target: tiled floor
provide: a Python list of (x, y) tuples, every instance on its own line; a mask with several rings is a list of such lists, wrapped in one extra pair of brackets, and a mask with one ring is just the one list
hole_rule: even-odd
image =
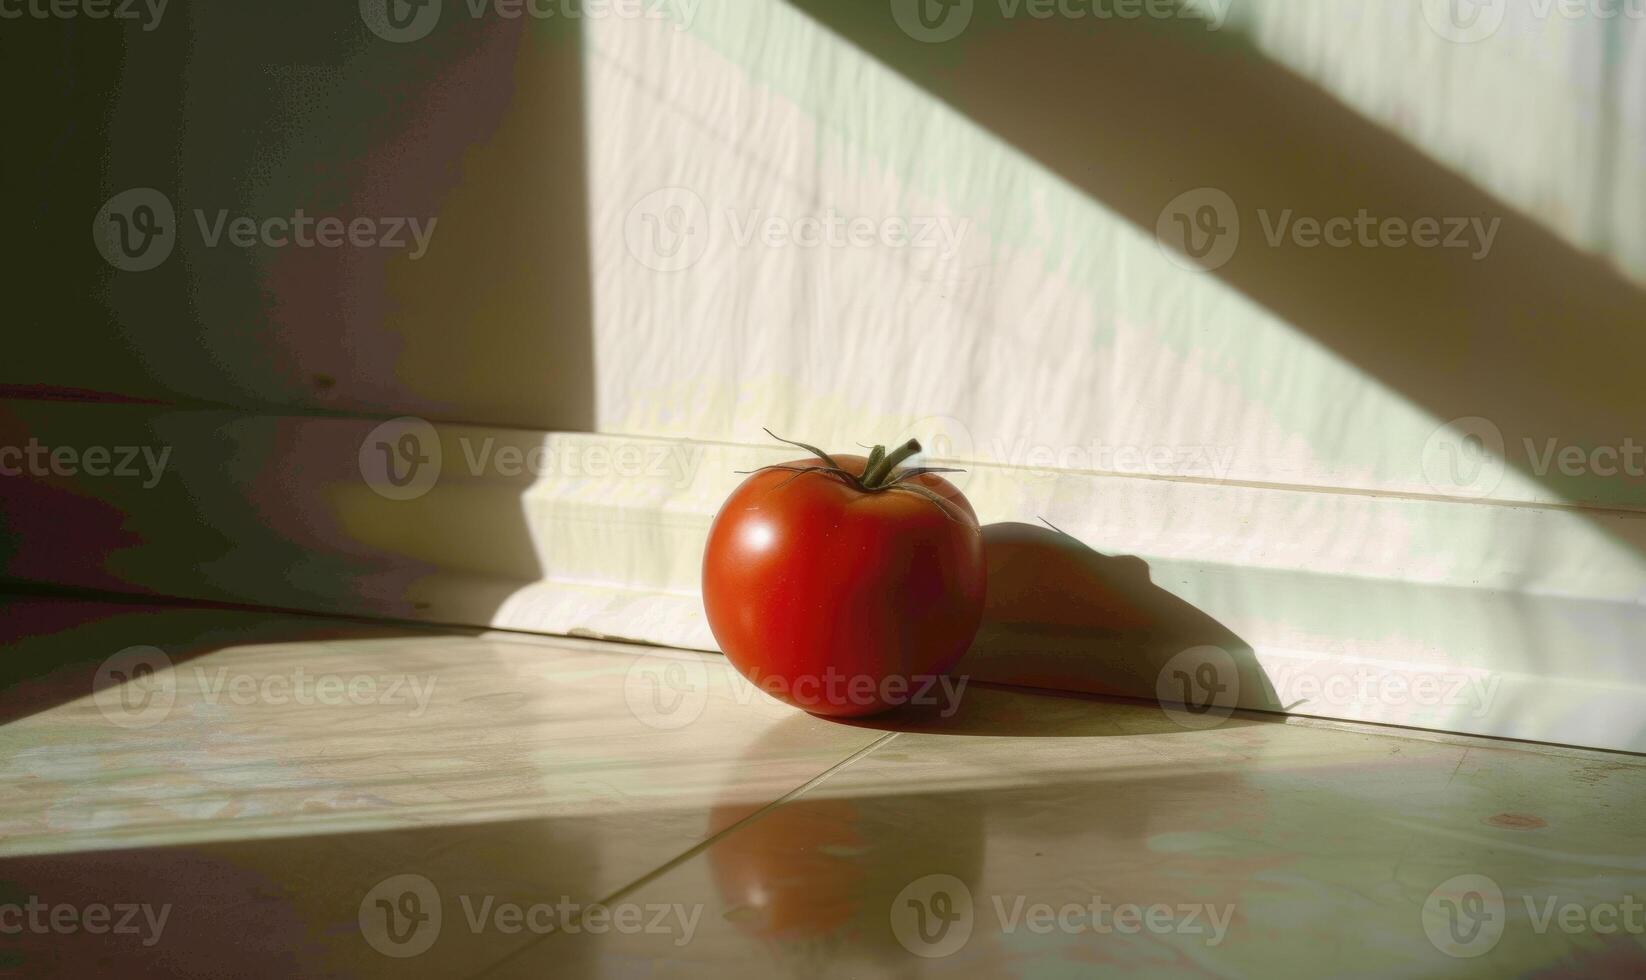
[(7, 604), (0, 678), (0, 966), (35, 975), (771, 976), (1414, 975), (1637, 975), (1646, 970), (1646, 759), (1332, 724), (1235, 717), (1209, 730), (1183, 729), (1157, 707), (968, 686), (950, 718), (929, 712), (851, 725), (826, 722), (777, 705), (736, 682), (716, 657), (584, 641), (376, 626), (263, 614), (28, 599)]

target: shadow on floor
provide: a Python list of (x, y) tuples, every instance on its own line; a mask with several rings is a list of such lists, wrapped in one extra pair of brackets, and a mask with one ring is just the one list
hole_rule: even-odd
[[(960, 696), (957, 711), (946, 706), (909, 706), (893, 713), (854, 722), (870, 728), (931, 733), (1059, 737), (1155, 733), (1254, 723), (1233, 717), (1236, 707), (1274, 711), (1281, 707), (1249, 644), (1212, 617), (1152, 582), (1148, 564), (1138, 557), (1105, 555), (1053, 527), (1000, 522), (983, 528), (989, 579), (984, 618), (970, 651), (952, 673), (968, 682), (1037, 689), (1059, 695), (1004, 708), (995, 700)], [(1128, 698), (1163, 704), (1154, 724), (1131, 718), (1120, 727), (1112, 714), (1086, 706), (1092, 696)]]

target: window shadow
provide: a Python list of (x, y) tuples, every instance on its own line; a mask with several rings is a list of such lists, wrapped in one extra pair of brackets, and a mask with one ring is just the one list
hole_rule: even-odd
[[(1200, 20), (1008, 18), (997, 3), (975, 3), (969, 27), (951, 41), (924, 44), (901, 31), (883, 0), (789, 0), (790, 4), (1012, 145), (1152, 236), (1167, 205), (1184, 192), (1214, 186), (1234, 199), (1242, 224), (1240, 248), (1214, 275), (1442, 420), (1485, 417), (1502, 430), (1510, 464), (1565, 501), (1604, 508), (1646, 507), (1646, 482), (1540, 468), (1519, 447), (1555, 438), (1561, 446), (1624, 446), (1640, 408), (1638, 366), (1646, 355), (1646, 294), (1602, 258), (1578, 250), (1533, 220), (1267, 58), (1238, 36), (1209, 32)], [(1306, 248), (1288, 236), (1271, 245), (1259, 215), (1357, 216), (1503, 219), (1494, 243), (1484, 258), (1459, 248)]]

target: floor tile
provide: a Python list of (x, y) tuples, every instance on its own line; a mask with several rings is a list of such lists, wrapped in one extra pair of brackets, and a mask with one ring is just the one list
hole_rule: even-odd
[[(1629, 975), (1646, 968), (1638, 900), (1646, 896), (1646, 759), (1308, 722), (1290, 724), (1237, 716), (1210, 730), (1185, 730), (1156, 707), (975, 687), (954, 719), (881, 723), (900, 732), (791, 799), (722, 836), (703, 852), (613, 900), (646, 914), (674, 908), (654, 930), (560, 932), (538, 940), (493, 971), (498, 976), (538, 976), (553, 963), (572, 963), (586, 977), (1070, 976), (1509, 975), (1544, 968), (1556, 974)], [(720, 825), (750, 815), (747, 805), (729, 798), (714, 809)], [(1546, 913), (1552, 908), (1583, 928), (1565, 930)]]
[(472, 973), (583, 906), (646, 875), (703, 841), (728, 797), (755, 809), (781, 797), (885, 735), (806, 717), (732, 685), (720, 658), (584, 641), (407, 629), (238, 612), (69, 605), (42, 600), (9, 605), (8, 622), (20, 632), (4, 645), (8, 683), (0, 744), (0, 906), (147, 906), (157, 918), (169, 906), (160, 941), (145, 945), (157, 930), (90, 936), (85, 927), (25, 929), (0, 964), (65, 972), (119, 965), (130, 975), (369, 975), (409, 966), (414, 974), (448, 976)]

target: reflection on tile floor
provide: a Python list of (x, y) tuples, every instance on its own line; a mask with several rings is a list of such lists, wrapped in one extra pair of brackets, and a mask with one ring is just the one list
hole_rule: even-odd
[(0, 746), (0, 898), (0, 967), (41, 975), (133, 975), (868, 976), (1315, 975), (1636, 975), (1646, 969), (1645, 759), (1600, 753), (1241, 717), (1204, 731), (1182, 729), (1156, 707), (970, 686), (953, 717), (916, 713), (846, 726), (777, 706), (734, 681), (718, 658), (583, 641), (352, 624), (268, 614), (19, 600), (6, 607)]

